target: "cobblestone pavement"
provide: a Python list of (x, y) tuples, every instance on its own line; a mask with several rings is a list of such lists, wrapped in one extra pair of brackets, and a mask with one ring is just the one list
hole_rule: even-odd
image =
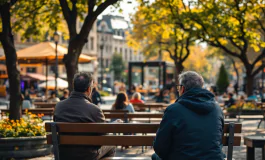
[[(261, 129), (257, 129), (257, 126), (259, 121), (255, 120), (253, 121), (242, 121), (243, 128), (242, 133), (241, 146), (239, 147), (234, 147), (233, 156), (234, 159), (237, 160), (246, 160), (246, 148), (244, 145), (243, 141), (243, 137), (247, 135), (265, 135), (265, 131), (264, 126), (265, 126), (264, 121), (261, 125)], [(116, 156), (123, 157), (151, 157), (151, 155), (155, 152), (150, 148), (152, 147), (147, 147), (143, 153), (142, 151), (142, 147), (130, 147), (129, 149), (125, 149), (121, 150), (121, 147), (118, 147)], [(261, 155), (261, 149), (256, 149), (255, 152), (256, 157), (254, 158), (257, 160), (262, 160)], [(51, 155), (49, 156), (31, 159), (32, 160), (52, 160), (53, 158), (53, 156)], [(227, 149), (225, 146), (224, 148), (224, 152), (225, 154)]]

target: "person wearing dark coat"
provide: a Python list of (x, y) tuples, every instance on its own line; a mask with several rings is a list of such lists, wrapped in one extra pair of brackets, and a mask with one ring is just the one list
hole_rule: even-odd
[(96, 105), (101, 104), (103, 103), (101, 102), (103, 102), (100, 94), (96, 87), (94, 87), (92, 93), (92, 103)]
[(156, 135), (153, 146), (156, 153), (152, 155), (152, 160), (224, 160), (225, 156), (222, 152), (222, 137), (224, 125), (224, 121), (223, 114), (221, 109), (214, 99), (214, 95), (209, 91), (202, 88), (204, 81), (201, 75), (192, 71), (188, 71), (179, 75), (179, 83), (178, 88), (180, 97), (176, 101), (176, 102), (168, 107), (165, 112)]
[[(57, 122), (83, 123), (100, 123), (105, 122), (105, 118), (103, 112), (98, 106), (94, 105), (89, 97), (91, 96), (93, 85), (92, 75), (87, 73), (81, 72), (74, 75), (73, 86), (75, 90), (71, 93), (70, 97), (56, 104), (54, 115), (54, 121)], [(59, 151), (60, 159), (65, 160), (95, 160), (102, 159), (106, 157), (113, 157), (115, 154), (115, 146), (95, 146), (81, 145), (83, 146), (77, 145), (59, 145)]]

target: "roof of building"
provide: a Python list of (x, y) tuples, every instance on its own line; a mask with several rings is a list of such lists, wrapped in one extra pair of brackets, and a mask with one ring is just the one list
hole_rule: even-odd
[[(129, 29), (130, 31), (130, 26), (128, 21), (126, 21), (124, 17), (120, 16), (108, 15), (104, 15), (101, 20), (99, 20), (98, 19), (97, 24), (99, 27), (99, 24), (103, 21), (105, 21), (107, 24), (109, 29), (113, 32), (115, 31), (113, 30), (127, 30)], [(99, 31), (101, 31), (101, 28), (98, 27), (98, 32)]]

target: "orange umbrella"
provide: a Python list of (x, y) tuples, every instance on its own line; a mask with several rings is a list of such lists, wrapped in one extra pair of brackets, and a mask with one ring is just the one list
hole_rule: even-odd
[[(48, 42), (43, 42), (38, 44), (37, 44), (17, 51), (18, 63), (21, 64), (36, 64), (40, 63), (47, 64), (55, 64), (55, 51), (56, 47), (54, 43)], [(67, 54), (67, 48), (63, 47), (64, 46), (57, 45), (58, 60), (59, 64), (62, 64), (63, 62), (64, 55)], [(88, 55), (81, 54), (79, 58), (79, 63), (88, 63), (92, 60), (95, 60), (96, 58), (97, 57), (86, 56)], [(5, 60), (5, 56), (1, 56), (3, 57), (0, 57), (0, 61), (3, 60)]]

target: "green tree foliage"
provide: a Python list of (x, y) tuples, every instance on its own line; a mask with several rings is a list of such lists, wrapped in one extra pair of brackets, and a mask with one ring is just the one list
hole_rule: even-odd
[(214, 47), (222, 49), (224, 54), (232, 56), (239, 59), (245, 67), (247, 78), (247, 93), (248, 95), (252, 94), (253, 88), (253, 79), (257, 73), (259, 73), (262, 67), (256, 64), (261, 61), (262, 57), (265, 53), (265, 49), (261, 52), (260, 50), (265, 46), (264, 40), (261, 35), (264, 34), (264, 22), (264, 11), (264, 0), (258, 1), (244, 1), (236, 0), (232, 1), (228, 0), (199, 0), (197, 1), (190, 1), (190, 10), (189, 15), (190, 21), (194, 21), (194, 27), (198, 32), (198, 39), (205, 42)]
[(111, 70), (114, 74), (114, 80), (116, 80), (121, 81), (123, 76), (124, 76), (125, 72), (124, 73), (125, 67), (125, 63), (122, 58), (122, 55), (118, 53), (114, 53), (113, 57), (112, 58), (110, 69), (110, 72)]
[[(88, 36), (92, 28), (94, 23), (99, 15), (108, 7), (112, 5), (118, 7), (119, 5), (118, 0), (37, 0), (20, 0), (12, 9), (12, 17), (14, 20), (14, 25), (13, 27), (16, 32), (20, 32), (24, 40), (31, 37), (35, 40), (39, 41), (43, 41), (47, 39), (47, 37), (51, 37), (56, 30), (62, 32), (65, 39), (69, 38), (68, 52), (64, 59), (66, 70), (68, 83), (72, 84), (73, 76), (78, 70), (78, 60), (81, 53), (84, 45), (88, 42)], [(79, 19), (82, 23), (81, 28), (77, 28), (77, 23)], [(69, 85), (69, 90), (72, 90), (72, 86), (73, 85)], [(62, 21), (63, 18), (66, 21)]]
[(138, 10), (132, 19), (133, 26), (133, 31), (128, 37), (128, 45), (138, 49), (141, 48), (146, 56), (160, 53), (163, 54), (162, 50), (168, 52), (170, 57), (174, 62), (176, 67), (177, 75), (184, 69), (183, 62), (187, 59), (190, 54), (190, 45), (192, 45), (196, 39), (196, 35), (194, 32), (192, 24), (187, 19), (185, 13), (189, 11), (185, 4), (180, 0), (157, 0), (150, 4), (146, 3), (142, 3), (138, 8)]
[(228, 73), (227, 72), (223, 63), (220, 68), (218, 79), (216, 83), (216, 85), (220, 94), (224, 93), (226, 90), (226, 89), (229, 85)]

